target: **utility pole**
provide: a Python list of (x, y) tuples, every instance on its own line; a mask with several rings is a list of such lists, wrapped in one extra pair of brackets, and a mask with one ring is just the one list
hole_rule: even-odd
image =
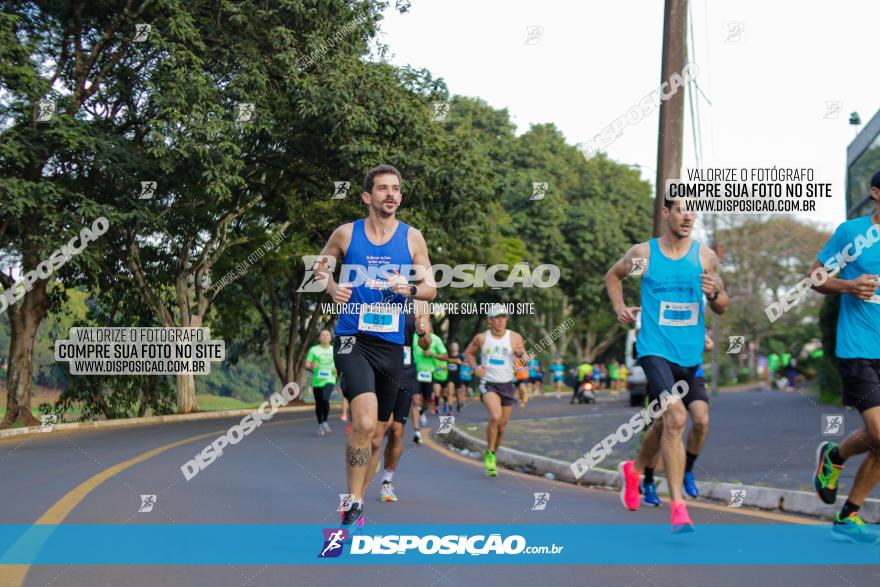
[[(661, 210), (664, 204), (666, 179), (679, 179), (681, 171), (684, 118), (684, 86), (668, 99), (661, 101), (659, 113), (659, 128), (656, 194), (653, 229), (654, 237), (662, 236)], [(681, 73), (687, 60), (686, 32), (687, 14), (687, 0), (665, 0), (663, 41), (661, 65), (661, 83), (668, 82), (673, 73)]]

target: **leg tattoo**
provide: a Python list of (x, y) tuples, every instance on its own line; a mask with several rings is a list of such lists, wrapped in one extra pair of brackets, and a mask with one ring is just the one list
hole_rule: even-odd
[(346, 460), (348, 465), (352, 467), (364, 467), (368, 465), (370, 459), (371, 453), (370, 447), (362, 448), (347, 446), (346, 449)]

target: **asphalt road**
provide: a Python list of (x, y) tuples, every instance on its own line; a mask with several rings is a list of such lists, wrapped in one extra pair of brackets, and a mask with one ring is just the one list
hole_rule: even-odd
[[(343, 458), (344, 432), (334, 413), (332, 435), (316, 437), (313, 417), (310, 413), (280, 414), (227, 451), (220, 459), (187, 483), (179, 470), (182, 464), (239, 419), (225, 419), (113, 429), (54, 432), (0, 441), (0, 480), (4, 499), (0, 519), (3, 524), (59, 523), (70, 524), (332, 524), (339, 518), (335, 510), (344, 486)], [(878, 584), (880, 566), (702, 566), (696, 560), (693, 566), (614, 565), (536, 566), (429, 565), (419, 566), (263, 566), (255, 565), (135, 567), (33, 566), (24, 574), (20, 568), (0, 567), (0, 585), (100, 586), (209, 585), (213, 587), (255, 585), (533, 585), (538, 582), (561, 585), (684, 586), (798, 585), (845, 586)], [(495, 479), (485, 477), (480, 466), (435, 446), (413, 447), (409, 441), (395, 483), (400, 501), (394, 504), (378, 503), (375, 483), (366, 505), (367, 524), (668, 524), (668, 507), (625, 513), (616, 493), (573, 486), (504, 471)], [(697, 525), (775, 523), (794, 519), (694, 502), (690, 511)], [(531, 511), (534, 491), (549, 491), (551, 498), (546, 511)], [(152, 513), (138, 513), (142, 493), (158, 496)], [(314, 544), (266, 544), (267, 548), (316, 549)], [(530, 404), (522, 416), (552, 409), (549, 403), (539, 409), (539, 401)], [(465, 419), (480, 418), (479, 404), (467, 408)], [(638, 536), (634, 536), (634, 563), (637, 559)], [(181, 444), (160, 450), (175, 441)]]
[[(860, 416), (855, 410), (819, 404), (815, 395), (810, 393), (785, 393), (778, 391), (738, 391), (721, 393), (711, 399), (710, 429), (707, 443), (694, 467), (697, 479), (769, 486), (811, 491), (816, 448), (824, 439), (840, 442), (844, 434), (822, 436), (823, 414), (839, 414), (844, 416), (843, 434), (862, 427)], [(628, 406), (628, 395), (602, 397), (599, 404), (569, 405), (570, 394), (561, 398), (543, 397), (533, 400), (524, 408), (515, 407), (512, 422), (505, 433), (505, 446), (566, 461), (573, 461), (626, 421), (637, 410)], [(484, 438), (483, 411), (478, 402), (473, 409), (466, 410), (457, 422), (467, 433)], [(613, 452), (600, 466), (613, 470), (620, 461), (633, 458), (639, 443), (633, 440), (625, 445), (618, 445)], [(858, 456), (848, 460), (841, 477), (842, 488), (850, 487), (863, 456)]]

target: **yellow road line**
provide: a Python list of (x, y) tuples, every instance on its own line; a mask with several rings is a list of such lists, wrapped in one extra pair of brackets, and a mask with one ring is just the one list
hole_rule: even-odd
[[(111, 477), (135, 465), (173, 448), (205, 438), (214, 437), (225, 433), (226, 429), (222, 429), (190, 437), (161, 446), (110, 467), (94, 475), (71, 490), (55, 503), (36, 521), (33, 525), (59, 525), (71, 513), (73, 509), (87, 497), (89, 493)], [(0, 565), (4, 587), (20, 587), (24, 582), (31, 565)], [(36, 532), (26, 531), (18, 541), (8, 550), (13, 551), (17, 546), (26, 543), (29, 549), (33, 549), (38, 536)], [(306, 421), (307, 419), (291, 419), (262, 425), (261, 428), (294, 422)], [(43, 541), (49, 538), (45, 535)]]
[[(760, 518), (766, 520), (771, 520), (804, 525), (822, 525), (823, 522), (790, 515), (748, 509), (734, 508), (709, 503), (690, 500), (687, 504), (689, 508), (693, 507), (727, 513)], [(609, 491), (601, 488), (587, 486), (556, 480), (552, 481), (541, 477), (504, 468), (506, 473), (515, 476), (532, 481), (538, 480), (546, 483), (559, 484), (569, 488), (577, 488), (583, 491), (592, 492), (600, 492), (607, 495)], [(482, 467), (481, 463), (452, 452), (429, 438), (427, 432), (423, 436), (423, 444), (444, 455), (455, 460), (477, 467)]]

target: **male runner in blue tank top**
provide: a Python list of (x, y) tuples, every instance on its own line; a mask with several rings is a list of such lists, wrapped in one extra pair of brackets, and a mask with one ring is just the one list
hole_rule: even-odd
[[(683, 398), (684, 405), (692, 420), (692, 426), (685, 443), (686, 449), (686, 460), (683, 487), (685, 493), (692, 498), (699, 498), (699, 491), (693, 471), (693, 467), (706, 442), (709, 428), (709, 397), (706, 390), (704, 369), (701, 363), (694, 376), (694, 385)], [(660, 460), (659, 445), (662, 434), (663, 419), (657, 419), (647, 428), (642, 442), (646, 444), (652, 442), (657, 443), (656, 454), (643, 469), (644, 476), (641, 487), (643, 496), (643, 502), (647, 505), (660, 506), (662, 502), (657, 494), (653, 474)], [(715, 344), (707, 333), (705, 340), (705, 351), (711, 351)]]
[[(645, 372), (651, 399), (659, 399), (662, 392), (672, 393), (677, 381), (686, 381), (688, 391), (694, 388), (695, 373), (702, 362), (705, 333), (703, 295), (715, 313), (722, 314), (727, 310), (729, 300), (720, 277), (718, 257), (709, 247), (694, 240), (691, 236), (696, 214), (681, 211), (681, 201), (666, 199), (661, 213), (666, 230), (660, 238), (635, 245), (606, 273), (606, 287), (619, 322), (631, 326), (636, 320), (634, 313), (641, 310), (641, 325), (636, 344), (640, 364)], [(680, 402), (669, 402), (663, 416), (663, 430), (659, 447), (668, 479), (683, 479), (685, 467), (685, 451), (682, 440), (687, 418), (685, 406)], [(620, 463), (621, 500), (628, 509), (637, 510), (640, 504), (639, 485), (641, 473), (657, 452), (657, 443), (643, 443), (635, 460)], [(622, 280), (631, 272), (634, 258), (647, 258), (647, 268), (641, 276), (641, 307), (628, 307), (623, 300)], [(670, 482), (672, 528), (674, 532), (693, 531), (693, 524), (687, 511), (680, 483)]]
[(876, 545), (880, 540), (876, 525), (869, 528), (859, 515), (859, 510), (880, 480), (880, 329), (880, 221), (880, 171), (876, 171), (870, 182), (870, 194), (874, 207), (872, 215), (850, 219), (838, 226), (833, 235), (820, 252), (810, 271), (816, 284), (815, 272), (821, 268), (827, 273), (839, 269), (838, 273), (812, 288), (825, 295), (840, 294), (840, 308), (837, 323), (835, 353), (843, 385), (843, 403), (859, 410), (865, 427), (851, 433), (838, 445), (832, 442), (822, 442), (817, 449), (817, 462), (813, 485), (821, 500), (830, 505), (836, 503), (839, 477), (846, 460), (859, 454), (868, 453), (858, 469), (849, 494), (832, 524), (832, 536), (837, 540)]
[[(384, 433), (395, 407), (403, 359), (405, 321), (400, 309), (407, 297), (430, 302), (436, 295), (426, 243), (421, 233), (395, 218), (402, 199), (400, 172), (390, 165), (379, 165), (366, 174), (362, 199), (369, 211), (368, 217), (335, 228), (314, 268), (317, 279), (326, 279), (327, 291), (335, 303), (347, 304), (346, 311), (340, 313), (335, 333), (334, 361), (340, 376), (340, 387), (350, 403), (352, 428), (346, 447), (346, 475), (352, 506), (342, 514), (342, 527), (363, 526), (363, 491), (372, 476), (371, 446), (374, 435)], [(337, 284), (328, 268), (327, 256), (343, 262), (342, 283)], [(421, 279), (419, 284), (409, 283), (397, 267), (410, 266)], [(353, 287), (346, 266), (358, 268), (361, 284)]]

